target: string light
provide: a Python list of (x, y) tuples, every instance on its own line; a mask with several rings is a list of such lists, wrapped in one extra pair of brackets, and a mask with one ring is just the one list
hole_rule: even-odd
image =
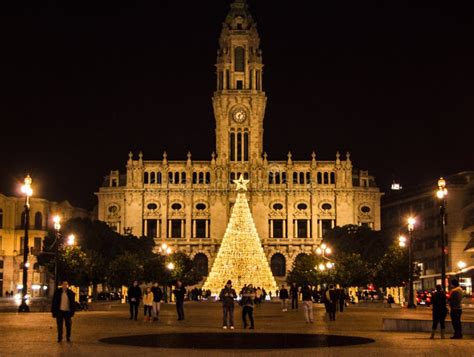
[(244, 180), (241, 176), (240, 179), (236, 181), (238, 193), (227, 228), (217, 255), (209, 275), (206, 280), (203, 286), (203, 290), (210, 290), (213, 295), (218, 294), (225, 285), (228, 279), (232, 280), (234, 286), (239, 292), (244, 284), (251, 284), (255, 287), (259, 287), (265, 289), (266, 291), (275, 293), (277, 286), (266, 257), (251, 214), (245, 193), (248, 180)]

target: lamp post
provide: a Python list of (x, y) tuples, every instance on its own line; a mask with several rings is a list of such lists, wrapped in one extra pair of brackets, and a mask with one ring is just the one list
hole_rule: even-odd
[(23, 265), (22, 286), (21, 303), (18, 309), (18, 312), (29, 312), (30, 310), (26, 302), (27, 298), (27, 291), (28, 269), (29, 265), (28, 261), (29, 249), (29, 237), (28, 239), (29, 221), (30, 205), (29, 198), (32, 196), (33, 192), (31, 185), (32, 181), (31, 177), (28, 175), (24, 180), (24, 184), (21, 188), (22, 193), (25, 195), (24, 214), (24, 231), (23, 254)]
[(330, 255), (332, 253), (332, 249), (324, 243), (321, 244), (321, 245), (316, 248), (316, 254), (322, 256), (324, 260), (325, 259), (329, 260), (330, 259), (326, 257), (326, 255)]
[(445, 240), (445, 236), (446, 214), (446, 197), (448, 192), (446, 186), (446, 181), (442, 176), (438, 181), (438, 186), (437, 197), (439, 201), (439, 214), (441, 235), (440, 237), (441, 259), (441, 283), (443, 291), (446, 291), (446, 263)]
[(414, 292), (413, 279), (414, 281), (413, 274), (414, 274), (413, 267), (413, 232), (416, 221), (414, 217), (409, 217), (408, 220), (408, 232), (409, 236), (408, 240), (409, 260), (409, 301), (407, 307), (410, 308), (416, 308), (416, 306), (414, 302)]
[(58, 279), (59, 279), (58, 274), (59, 253), (60, 232), (61, 224), (60, 225), (61, 219), (60, 215), (55, 215), (53, 218), (55, 232), (56, 232), (55, 256), (55, 262), (54, 279), (55, 285), (54, 289), (57, 289), (59, 284)]
[(464, 261), (459, 261), (457, 264), (458, 267), (460, 271), (459, 272), (459, 280), (458, 278), (460, 285), (461, 283), (461, 281), (463, 270), (467, 265)]
[[(174, 270), (175, 266), (173, 262), (171, 262), (167, 264), (167, 268), (170, 272), (170, 273)], [(172, 296), (171, 285), (170, 288), (169, 302), (172, 302)]]
[[(166, 243), (162, 243), (158, 250), (158, 252), (163, 256), (168, 256), (172, 253), (172, 249)], [(168, 285), (168, 281), (165, 282), (167, 283), (163, 285), (164, 289), (163, 288), (165, 295), (165, 302), (167, 302), (168, 298), (167, 289)], [(173, 265), (173, 269), (174, 269), (174, 265), (175, 264), (171, 263), (167, 265), (169, 266), (171, 264)], [(171, 269), (170, 269), (168, 266), (168, 270), (173, 270)], [(170, 298), (171, 300), (171, 295)]]

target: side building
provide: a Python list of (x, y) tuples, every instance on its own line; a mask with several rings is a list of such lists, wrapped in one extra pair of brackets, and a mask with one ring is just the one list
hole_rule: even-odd
[(98, 218), (120, 232), (153, 237), (157, 243), (164, 242), (190, 255), (204, 275), (212, 263), (224, 234), (236, 196), (234, 181), (241, 174), (250, 181), (247, 195), (255, 224), (274, 275), (283, 280), (298, 255), (312, 253), (326, 232), (333, 227), (349, 224), (366, 225), (376, 230), (380, 230), (380, 192), (373, 177), (366, 171), (354, 169), (349, 153), (342, 157), (338, 152), (332, 160), (322, 160), (313, 152), (306, 161), (295, 161), (290, 152), (283, 161), (271, 161), (263, 149), (265, 109), (267, 100), (263, 87), (263, 59), (257, 27), (245, 1), (236, 0), (231, 6), (222, 28), (216, 62), (216, 89), (212, 98), (215, 120), (215, 151), (207, 161), (194, 161), (190, 152), (183, 161), (170, 161), (165, 152), (159, 160), (148, 160), (141, 153), (137, 156), (130, 153), (125, 172), (111, 171), (98, 191)]
[[(10, 197), (0, 194), (0, 297), (5, 295), (6, 291), (18, 293), (21, 289), (23, 270), (23, 249), (25, 222), (24, 217), (24, 197)], [(29, 289), (33, 296), (40, 296), (45, 294), (45, 287), (49, 287), (46, 272), (36, 264), (38, 255), (42, 252), (44, 239), (47, 235), (48, 230), (53, 228), (52, 217), (59, 214), (63, 221), (76, 217), (89, 217), (88, 211), (74, 207), (67, 201), (59, 203), (33, 197), (30, 200), (29, 250), (30, 254), (29, 259), (30, 266), (28, 274)]]
[[(421, 274), (419, 282), (415, 282), (417, 289), (432, 289), (437, 284), (441, 284), (441, 236), (440, 203), (436, 196), (437, 184), (434, 180), (432, 183), (418, 186), (408, 190), (395, 191), (383, 197), (382, 202), (382, 225), (384, 230), (395, 237), (400, 234), (405, 234), (407, 227), (407, 217), (413, 215), (416, 219), (416, 223), (413, 233), (413, 250), (415, 262), (418, 266)], [(445, 235), (446, 268), (447, 276), (461, 278), (461, 284), (467, 293), (472, 293), (472, 283), (474, 276), (474, 172), (462, 172), (445, 178), (448, 191), (447, 197)], [(459, 262), (465, 263), (465, 267), (461, 269), (463, 265)]]

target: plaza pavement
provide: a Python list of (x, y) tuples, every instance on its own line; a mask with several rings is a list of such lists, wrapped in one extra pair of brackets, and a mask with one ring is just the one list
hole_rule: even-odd
[[(295, 356), (299, 355), (320, 356), (474, 356), (474, 336), (467, 336), (462, 340), (438, 339), (430, 340), (427, 333), (382, 332), (382, 317), (430, 318), (430, 309), (418, 308), (415, 312), (403, 309), (350, 307), (343, 313), (338, 313), (336, 322), (329, 322), (325, 317), (325, 311), (320, 304), (314, 304), (315, 324), (305, 324), (301, 305), (299, 311), (280, 312), (280, 304), (267, 302), (255, 310), (256, 330), (243, 330), (240, 318), (241, 307), (236, 306), (236, 331), (222, 330), (221, 311), (221, 303), (191, 302), (185, 304), (186, 321), (176, 321), (174, 305), (170, 304), (162, 305), (161, 322), (152, 324), (141, 321), (129, 321), (127, 305), (114, 305), (112, 311), (96, 312), (78, 312), (73, 320), (73, 328), (72, 343), (57, 343), (55, 322), (49, 313), (32, 313), (28, 314), (0, 313), (0, 356), (150, 356), (163, 355), (168, 357), (177, 356), (213, 356), (217, 355), (232, 356)], [(182, 332), (209, 332), (230, 334), (235, 332), (256, 333), (282, 332), (287, 333), (332, 334), (373, 338), (376, 343), (343, 347), (325, 347), (305, 349), (255, 350), (215, 350), (150, 348), (105, 344), (98, 340), (108, 337), (149, 334), (176, 333)], [(474, 321), (474, 310), (465, 310), (464, 319)]]

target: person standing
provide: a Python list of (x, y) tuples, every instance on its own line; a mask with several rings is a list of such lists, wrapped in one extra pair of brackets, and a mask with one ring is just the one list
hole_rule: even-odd
[(219, 297), (223, 304), (223, 328), (226, 329), (230, 326), (230, 329), (234, 329), (234, 301), (237, 297), (236, 291), (232, 288), (232, 284), (231, 280), (228, 280), (224, 288), (220, 291)]
[(325, 298), (327, 306), (327, 310), (329, 314), (330, 321), (335, 321), (336, 312), (337, 304), (337, 295), (335, 291), (334, 286), (333, 284), (330, 284), (328, 289), (325, 294)]
[(339, 306), (339, 312), (343, 312), (346, 299), (346, 294), (345, 296), (344, 288), (343, 290), (342, 288), (338, 290), (337, 298)]
[(256, 291), (255, 292), (255, 297), (254, 301), (256, 306), (257, 306), (261, 303), (262, 293), (262, 289), (261, 291), (260, 287), (257, 287)]
[(298, 297), (299, 293), (298, 286), (297, 287), (296, 283), (292, 283), (292, 285), (290, 289), (290, 293), (291, 299), (292, 310), (296, 309), (297, 311), (298, 309)]
[(307, 282), (305, 282), (303, 287), (301, 290), (303, 305), (305, 320), (306, 323), (312, 323), (314, 322), (313, 311), (313, 307), (312, 292), (310, 287)]
[(63, 336), (63, 320), (66, 327), (66, 336), (67, 342), (71, 342), (71, 338), (72, 318), (75, 313), (75, 295), (73, 291), (68, 288), (68, 282), (63, 280), (61, 288), (56, 290), (53, 296), (51, 311), (54, 319), (56, 317), (57, 326), (57, 330), (58, 336), (57, 341), (61, 343)]
[(134, 281), (131, 287), (129, 287), (128, 292), (128, 300), (130, 307), (130, 320), (137, 320), (138, 316), (138, 310), (141, 298), (142, 298), (142, 292), (139, 286), (138, 285), (138, 281)]
[(287, 311), (287, 301), (289, 297), (289, 293), (284, 284), (283, 284), (280, 291), (279, 292), (279, 297), (281, 301), (282, 309), (283, 313)]
[(462, 303), (463, 289), (459, 286), (459, 282), (456, 278), (451, 281), (452, 288), (450, 292), (449, 304), (450, 306), (450, 313), (454, 334), (450, 339), (463, 339), (462, 330), (461, 320), (462, 310)]
[(178, 280), (176, 283), (176, 287), (173, 291), (173, 293), (175, 297), (176, 306), (178, 317), (178, 321), (184, 320), (184, 298), (186, 293), (186, 289), (183, 287), (182, 282)]
[(144, 322), (153, 322), (152, 318), (153, 298), (153, 294), (151, 290), (151, 288), (147, 287), (145, 293), (143, 297), (144, 309)]
[(155, 283), (151, 290), (153, 294), (152, 312), (154, 321), (158, 321), (159, 319), (160, 307), (160, 303), (163, 298), (163, 293), (158, 283)]
[(445, 320), (447, 313), (447, 301), (445, 292), (442, 289), (442, 285), (436, 285), (436, 291), (432, 295), (431, 301), (432, 305), (432, 318), (433, 320), (432, 331), (430, 339), (434, 339), (435, 334), (439, 322), (441, 331), (441, 338), (444, 339), (445, 337), (444, 333), (445, 331)]
[(253, 314), (255, 295), (255, 290), (251, 284), (250, 284), (242, 290), (242, 296), (241, 305), (243, 306), (242, 315), (243, 325), (244, 329), (247, 328), (247, 316), (249, 317), (250, 325), (250, 329), (254, 329), (254, 321)]

